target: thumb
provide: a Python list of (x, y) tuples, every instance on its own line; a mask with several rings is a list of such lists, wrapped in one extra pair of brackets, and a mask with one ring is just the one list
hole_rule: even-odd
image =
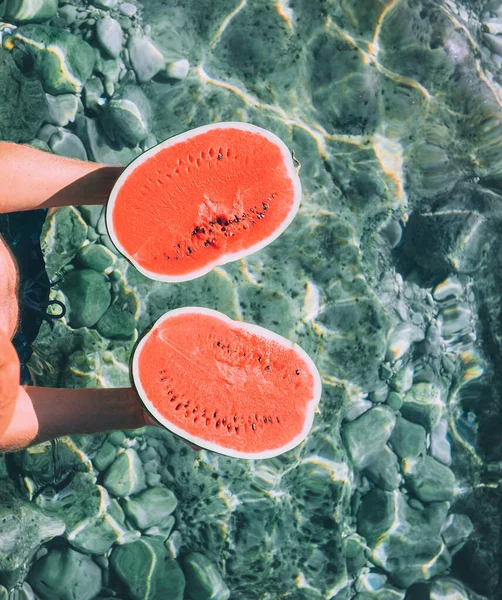
[(19, 389), (20, 381), (20, 363), (16, 352), (8, 336), (0, 329), (0, 435), (3, 435), (11, 422)]

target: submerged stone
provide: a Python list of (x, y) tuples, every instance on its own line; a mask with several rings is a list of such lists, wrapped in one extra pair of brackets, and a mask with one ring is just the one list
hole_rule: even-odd
[(129, 600), (182, 600), (185, 587), (185, 579), (182, 571), (175, 560), (171, 558), (166, 547), (162, 541), (151, 537), (145, 536), (136, 542), (123, 546), (116, 547), (112, 553), (110, 563), (113, 570), (127, 590)]
[(370, 410), (354, 421), (344, 424), (342, 432), (342, 437), (352, 462), (356, 469), (361, 469), (368, 465), (377, 453), (382, 451), (391, 433), (395, 423), (395, 414), (388, 406), (378, 406)]
[(129, 339), (134, 333), (136, 328), (137, 322), (132, 313), (126, 309), (122, 309), (117, 303), (111, 305), (97, 323), (96, 328), (100, 334), (109, 339)]
[(401, 479), (397, 457), (388, 447), (384, 447), (381, 451), (374, 455), (363, 471), (372, 482), (380, 488), (391, 491), (399, 487)]
[(433, 430), (439, 424), (443, 409), (440, 390), (433, 384), (424, 382), (415, 384), (405, 395), (401, 411), (402, 415), (407, 419), (423, 426), (429, 432)]
[(450, 465), (451, 461), (451, 446), (448, 437), (448, 421), (445, 419), (441, 419), (438, 425), (431, 433), (431, 439), (430, 452), (433, 457), (440, 462), (446, 465)]
[(168, 76), (173, 79), (177, 79), (181, 80), (186, 78), (188, 74), (190, 67), (190, 62), (186, 59), (181, 59), (176, 61), (169, 63), (166, 68), (166, 72)]
[(411, 422), (401, 417), (397, 417), (395, 426), (389, 439), (389, 441), (397, 455), (401, 458), (414, 458), (425, 454), (426, 446), (426, 431), (422, 426)]
[(474, 529), (472, 522), (467, 515), (459, 513), (455, 513), (449, 515), (443, 527), (442, 536), (444, 542), (450, 551), (452, 555), (462, 547), (472, 533)]
[(27, 565), (41, 544), (64, 533), (65, 525), (62, 519), (53, 517), (34, 504), (23, 499), (17, 491), (8, 480), (2, 480), (0, 487), (0, 578), (11, 587), (22, 581)]
[(145, 530), (158, 524), (169, 516), (175, 509), (177, 505), (177, 499), (171, 490), (160, 486), (149, 489), (134, 497), (127, 499), (124, 503), (124, 510), (127, 515), (139, 529)]
[(18, 23), (22, 23), (39, 22), (51, 19), (56, 16), (58, 5), (58, 0), (6, 0), (3, 18)]
[(130, 146), (135, 146), (146, 138), (149, 132), (150, 112), (150, 106), (149, 101), (141, 89), (134, 86), (127, 86), (115, 94), (106, 106), (102, 121), (103, 126), (107, 134), (112, 141), (121, 141)]
[(424, 338), (424, 331), (411, 323), (399, 323), (392, 331), (389, 335), (386, 355), (386, 359), (390, 361), (394, 361), (402, 357), (407, 351), (413, 343), (422, 341)]
[(0, 47), (0, 81), (9, 83), (0, 85), (0, 139), (6, 141), (25, 142), (34, 138), (48, 112), (47, 101), (41, 84), (38, 79), (24, 76), (18, 68), (9, 52)]
[(183, 562), (183, 569), (186, 580), (186, 592), (192, 600), (228, 600), (230, 597), (230, 590), (223, 580), (221, 575), (217, 568), (207, 557), (200, 553), (196, 552), (192, 552), (184, 557)]
[(358, 532), (365, 537), (372, 552), (372, 562), (386, 571), (391, 581), (399, 587), (406, 588), (419, 581), (427, 580), (441, 574), (450, 566), (451, 558), (441, 537), (440, 532), (448, 511), (448, 503), (436, 502), (425, 508), (414, 508), (408, 504), (406, 496), (397, 491), (390, 492), (374, 489), (367, 494), (363, 499), (357, 515)]
[(91, 269), (84, 269), (80, 270), (76, 270), (66, 274), (64, 279), (60, 286), (68, 300), (69, 304), (69, 317), (71, 326), (75, 328), (84, 327), (91, 327), (96, 324), (107, 309), (110, 304), (111, 298), (109, 286), (104, 277), (104, 276)]
[(77, 36), (57, 28), (44, 25), (27, 25), (18, 28), (11, 36), (11, 40), (16, 46), (20, 46), (32, 56), (34, 72), (39, 76), (46, 91), (55, 95), (66, 93), (79, 93), (92, 72), (95, 60), (95, 52), (90, 45)]
[(139, 492), (146, 488), (145, 477), (142, 464), (135, 449), (129, 448), (119, 455), (111, 465), (105, 474), (103, 484), (114, 496), (125, 497)]
[(131, 64), (139, 83), (145, 83), (151, 79), (164, 68), (165, 60), (162, 54), (156, 47), (151, 39), (140, 33), (136, 33), (130, 39), (127, 46), (129, 53)]
[(404, 471), (407, 483), (418, 499), (424, 502), (439, 502), (452, 500), (455, 490), (455, 476), (451, 470), (430, 456), (426, 456), (422, 458), (406, 461)]
[(87, 226), (78, 211), (71, 207), (62, 207), (51, 213), (47, 218), (44, 224), (41, 234), (41, 246), (49, 279), (53, 280), (59, 270), (72, 260), (87, 237)]
[(117, 58), (120, 54), (123, 48), (124, 38), (122, 30), (118, 21), (110, 17), (106, 17), (106, 18), (99, 20), (96, 25), (96, 31), (97, 41), (106, 54), (113, 58)]
[(111, 252), (105, 247), (99, 244), (87, 244), (79, 250), (75, 258), (82, 267), (92, 269), (98, 272), (102, 273), (116, 262), (116, 255)]
[(48, 122), (54, 125), (63, 127), (74, 121), (78, 108), (78, 97), (72, 94), (62, 94), (58, 96), (54, 96), (50, 94), (46, 94), (47, 102), (48, 100), (49, 112), (47, 118)]
[(87, 161), (87, 154), (84, 146), (81, 140), (74, 134), (65, 130), (61, 130), (52, 135), (49, 141), (49, 145), (53, 153), (58, 155), (76, 159), (83, 161)]
[(30, 571), (29, 580), (38, 596), (43, 600), (93, 600), (101, 590), (102, 582), (102, 573), (100, 568), (93, 562), (91, 558), (70, 548), (62, 548), (54, 547), (46, 555), (36, 562)]

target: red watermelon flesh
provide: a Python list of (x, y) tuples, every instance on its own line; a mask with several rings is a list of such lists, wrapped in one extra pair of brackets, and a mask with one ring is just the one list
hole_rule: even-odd
[(216, 311), (195, 307), (172, 310), (159, 319), (152, 328), (139, 342), (134, 352), (131, 365), (133, 383), (146, 409), (160, 424), (198, 446), (234, 457), (251, 458), (265, 458), (278, 455), (298, 445), (308, 435), (321, 392), (321, 384), (319, 374), (313, 362), (298, 345), (262, 327), (235, 321)]
[(241, 123), (221, 123), (199, 128), (174, 137), (148, 151), (130, 164), (118, 180), (110, 196), (106, 212), (108, 232), (115, 245), (143, 274), (154, 279), (174, 282), (190, 280), (205, 274), (214, 267), (243, 257), (262, 248), (280, 235), (292, 220), (297, 212), (301, 196), (301, 185), (290, 152), (278, 137), (264, 129)]

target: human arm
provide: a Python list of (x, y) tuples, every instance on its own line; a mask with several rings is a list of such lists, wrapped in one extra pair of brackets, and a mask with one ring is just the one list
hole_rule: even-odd
[(0, 213), (22, 211), (43, 208), (78, 205), (105, 204), (116, 180), (122, 171), (123, 167), (109, 166), (61, 157), (26, 146), (7, 142), (0, 142)]

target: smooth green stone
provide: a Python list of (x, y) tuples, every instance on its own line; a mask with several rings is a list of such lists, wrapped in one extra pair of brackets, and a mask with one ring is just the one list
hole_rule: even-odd
[(70, 272), (66, 275), (64, 281), (60, 285), (65, 295), (68, 299), (70, 307), (70, 325), (75, 328), (84, 327), (91, 327), (95, 325), (110, 305), (111, 297), (109, 285), (103, 276), (95, 271), (90, 269), (84, 269)]
[(386, 403), (393, 409), (397, 411), (402, 407), (403, 401), (402, 396), (395, 392), (390, 392), (387, 397), (386, 399)]
[[(18, 28), (11, 36), (16, 45), (21, 45), (32, 57), (34, 70), (41, 80), (45, 91), (55, 95), (67, 93), (80, 93), (86, 81), (92, 73), (95, 60), (95, 52), (90, 45), (78, 37), (63, 30), (43, 25), (26, 25)], [(57, 53), (53, 51), (54, 47), (58, 49)]]
[(2, 585), (0, 585), (0, 600), (8, 600), (9, 593), (8, 592), (6, 588)]
[(41, 22), (52, 18), (56, 16), (58, 5), (58, 0), (6, 0), (3, 18), (19, 23)]
[(77, 15), (77, 7), (70, 4), (65, 5), (59, 8), (58, 13), (59, 17), (63, 19), (67, 27), (76, 21)]
[(29, 142), (29, 145), (36, 149), (51, 153), (51, 150), (47, 143), (44, 142), (35, 138)]
[(117, 450), (115, 446), (108, 442), (105, 442), (98, 451), (96, 455), (93, 460), (93, 462), (97, 470), (104, 471), (113, 461), (116, 458)]
[(28, 579), (38, 596), (43, 600), (93, 600), (100, 591), (102, 584), (102, 573), (100, 568), (87, 556), (69, 548), (52, 548), (49, 553), (36, 562), (30, 571)]
[(91, 77), (85, 84), (83, 92), (83, 101), (86, 108), (87, 109), (96, 113), (99, 112), (104, 102), (105, 88), (100, 78), (96, 77)]
[(171, 490), (163, 487), (154, 487), (124, 502), (124, 510), (127, 515), (139, 529), (147, 529), (159, 523), (171, 514), (175, 509), (177, 505), (177, 499)]
[(46, 266), (48, 276), (51, 280), (55, 278), (56, 272), (71, 261), (85, 240), (87, 235), (87, 225), (78, 212), (72, 207), (64, 207), (56, 210), (47, 217), (41, 232), (41, 246)]
[(342, 437), (352, 462), (356, 469), (361, 469), (371, 462), (374, 456), (383, 449), (391, 433), (395, 423), (395, 414), (389, 407), (383, 406), (378, 406), (371, 409), (354, 421), (344, 424), (342, 431)]
[(96, 328), (100, 334), (109, 339), (128, 339), (134, 334), (137, 323), (133, 315), (127, 310), (122, 310), (117, 303), (111, 305), (98, 322)]
[(124, 41), (123, 33), (119, 23), (114, 19), (110, 17), (106, 17), (97, 22), (96, 31), (97, 41), (106, 54), (113, 58), (117, 58), (121, 53)]
[(48, 113), (48, 104), (40, 81), (36, 78), (29, 78), (23, 75), (16, 65), (10, 53), (6, 50), (0, 47), (0, 81), (9, 83), (0, 85), (0, 139), (17, 143), (31, 141), (36, 135)]
[(122, 446), (123, 442), (127, 439), (127, 436), (121, 431), (115, 431), (108, 434), (108, 441), (115, 446), (118, 447)]
[(143, 532), (146, 535), (154, 536), (159, 537), (164, 541), (168, 539), (173, 529), (176, 522), (174, 516), (171, 515), (164, 519), (156, 525), (149, 528)]
[(117, 5), (118, 1), (119, 0), (92, 0), (92, 4), (100, 8), (113, 8)]
[(151, 39), (140, 33), (136, 33), (130, 38), (127, 46), (129, 53), (131, 64), (139, 83), (146, 83), (160, 71), (165, 67), (165, 60), (162, 54), (155, 46)]
[(344, 547), (348, 573), (352, 576), (355, 576), (367, 562), (369, 554), (364, 538), (354, 533), (346, 538), (344, 541)]
[(471, 520), (466, 514), (456, 513), (448, 516), (447, 520), (442, 531), (442, 537), (446, 546), (450, 549), (455, 547), (458, 550), (467, 540), (473, 531), (474, 527)]
[(407, 483), (410, 488), (420, 501), (424, 502), (434, 502), (451, 501), (454, 495), (456, 482), (454, 474), (450, 469), (433, 458), (429, 456), (425, 456), (424, 458), (407, 461), (405, 468), (405, 475)]
[[(94, 119), (85, 117), (84, 122), (84, 130), (82, 134), (87, 141), (90, 149), (92, 159), (96, 162), (109, 165), (126, 165), (140, 155), (141, 151), (139, 147), (131, 148), (126, 147), (119, 149), (110, 145), (107, 141), (101, 125)], [(112, 251), (116, 250), (110, 241), (107, 243), (103, 242)]]
[(423, 426), (430, 433), (439, 423), (442, 413), (443, 407), (439, 389), (434, 385), (430, 383), (417, 383), (405, 394), (401, 411), (402, 415), (407, 419)]
[(105, 247), (99, 244), (89, 244), (82, 247), (78, 252), (75, 258), (78, 263), (81, 267), (92, 269), (102, 274), (106, 269), (114, 264), (116, 260), (116, 256)]
[(192, 600), (227, 600), (230, 596), (230, 590), (223, 580), (220, 573), (214, 564), (205, 556), (197, 552), (193, 552), (184, 557), (183, 562), (183, 569), (186, 580), (186, 592)]
[(425, 454), (426, 446), (426, 431), (422, 426), (411, 422), (401, 417), (397, 417), (395, 426), (389, 439), (389, 441), (397, 455), (401, 458), (414, 458)]
[(371, 562), (385, 570), (393, 584), (402, 588), (406, 588), (417, 582), (429, 579), (445, 572), (451, 562), (451, 558), (441, 538), (441, 530), (447, 516), (449, 504), (445, 502), (435, 502), (423, 508), (414, 508), (409, 505), (406, 496), (397, 491), (389, 492), (373, 488), (363, 499), (357, 515), (357, 532), (365, 538), (372, 551)]
[(399, 487), (401, 480), (399, 469), (398, 460), (396, 456), (388, 447), (384, 447), (379, 453), (373, 456), (369, 464), (368, 463), (364, 470), (365, 475), (379, 487), (386, 490), (391, 491)]
[(0, 486), (0, 573), (5, 584), (11, 586), (17, 585), (24, 576), (26, 566), (42, 543), (46, 542), (64, 533), (65, 527), (63, 520), (47, 513), (34, 504), (23, 499), (8, 479), (3, 479)]
[(49, 145), (53, 153), (58, 155), (83, 161), (87, 161), (87, 155), (83, 142), (74, 134), (65, 130), (61, 130), (52, 135), (49, 141)]
[(104, 112), (102, 122), (104, 128), (109, 138), (113, 141), (121, 140), (129, 146), (134, 147), (146, 138), (149, 132), (149, 124), (151, 116), (151, 111), (149, 101), (146, 96), (140, 88), (133, 86), (126, 86), (114, 95), (108, 103)]
[(50, 123), (54, 125), (63, 127), (74, 121), (78, 108), (78, 97), (72, 94), (62, 94), (58, 96), (53, 96), (50, 94), (46, 94), (49, 110), (48, 115), (46, 120)]
[(87, 206), (80, 206), (78, 209), (84, 219), (90, 227), (96, 228), (98, 222), (104, 210), (102, 206), (96, 205), (91, 205)]
[(148, 486), (153, 487), (157, 486), (160, 482), (161, 478), (160, 474), (152, 472), (147, 472), (145, 476), (146, 478), (146, 482)]
[(423, 600), (474, 600), (475, 596), (469, 592), (469, 591), (459, 580), (451, 578), (446, 578), (442, 579), (438, 579), (432, 582), (431, 582), (429, 590), (429, 598)]
[(123, 497), (137, 493), (143, 490), (146, 486), (143, 466), (135, 450), (130, 448), (119, 455), (107, 470), (104, 477), (103, 484), (109, 491), (116, 496)]
[(154, 538), (145, 536), (136, 542), (115, 548), (111, 555), (110, 563), (113, 570), (127, 590), (129, 600), (182, 600), (185, 587), (185, 579), (182, 571), (176, 562), (170, 556), (163, 542)]

